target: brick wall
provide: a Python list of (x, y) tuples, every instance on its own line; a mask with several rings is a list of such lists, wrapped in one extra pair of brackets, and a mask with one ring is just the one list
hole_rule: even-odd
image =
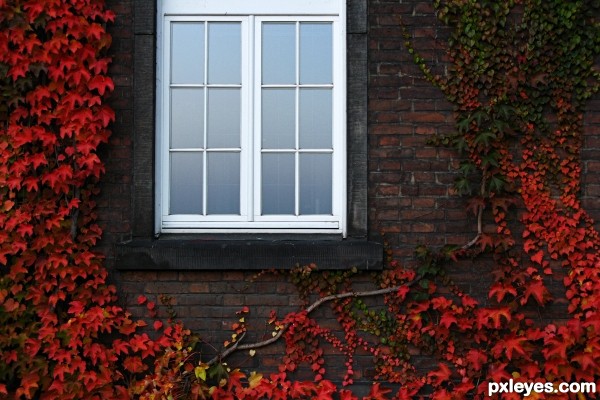
[(466, 243), (476, 230), (474, 218), (468, 218), (465, 212), (464, 202), (453, 195), (454, 171), (458, 163), (457, 156), (453, 151), (428, 145), (428, 141), (433, 135), (447, 133), (452, 129), (452, 109), (439, 90), (427, 83), (405, 48), (400, 18), (407, 27), (419, 52), (438, 73), (443, 73), (446, 66), (443, 44), (446, 33), (436, 20), (430, 2), (418, 1), (381, 1), (370, 1), (369, 18), (370, 25), (369, 38), (369, 212), (371, 233), (383, 233), (393, 248), (395, 256), (406, 263), (410, 263), (415, 246), (419, 244), (437, 246)]
[(102, 147), (100, 157), (105, 162), (106, 172), (102, 180), (101, 192), (98, 203), (99, 213), (99, 220), (104, 230), (103, 241), (100, 249), (110, 258), (112, 253), (112, 245), (127, 238), (131, 233), (131, 206), (133, 154), (133, 45), (133, 10), (132, 1), (111, 1), (107, 5), (116, 13), (116, 21), (108, 28), (113, 38), (110, 53), (112, 61), (109, 71), (115, 85), (115, 89), (109, 101), (116, 114), (116, 120), (113, 125), (109, 145)]
[[(445, 32), (436, 22), (429, 1), (370, 0), (369, 4), (368, 121), (368, 223), (370, 239), (380, 240), (383, 232), (396, 258), (407, 264), (412, 264), (414, 247), (420, 244), (437, 246), (466, 243), (476, 232), (476, 218), (467, 215), (464, 200), (454, 195), (452, 187), (458, 156), (450, 150), (427, 145), (433, 134), (451, 132), (453, 125), (451, 106), (437, 90), (424, 81), (404, 47), (399, 21), (400, 14), (415, 39), (415, 46), (440, 74), (446, 66), (443, 50)], [(245, 305), (251, 306), (256, 338), (263, 334), (264, 321), (271, 309), (278, 308), (280, 315), (299, 306), (299, 300), (293, 287), (278, 277), (266, 276), (255, 282), (249, 282), (254, 273), (237, 271), (148, 271), (126, 272), (113, 271), (111, 277), (118, 286), (122, 301), (137, 315), (144, 315), (143, 309), (136, 308), (135, 300), (139, 294), (172, 296), (175, 310), (181, 319), (211, 344), (218, 345), (228, 337), (227, 327), (235, 320), (235, 312)], [(135, 38), (133, 32), (134, 2), (110, 0), (109, 5), (118, 15), (110, 30), (113, 36), (111, 73), (115, 82), (115, 91), (110, 101), (117, 114), (110, 143), (101, 150), (106, 169), (98, 204), (100, 222), (104, 229), (104, 238), (100, 248), (107, 256), (107, 266), (112, 266), (113, 245), (132, 236), (134, 208), (132, 190), (134, 157), (133, 54)], [(600, 218), (600, 101), (597, 95), (586, 115), (585, 149), (582, 153), (585, 185), (582, 191), (585, 206)], [(464, 263), (453, 268), (452, 275), (463, 289), (485, 299), (486, 276), (480, 264)], [(279, 362), (281, 346), (261, 351), (262, 358), (245, 360), (243, 354), (235, 360), (252, 369), (273, 370)], [(367, 366), (357, 369), (357, 381), (368, 382), (372, 371)], [(332, 372), (344, 368), (337, 355), (333, 352)], [(365, 273), (357, 280), (365, 285), (369, 277)], [(325, 309), (322, 315), (326, 321), (330, 316)], [(207, 346), (206, 353), (214, 351)]]

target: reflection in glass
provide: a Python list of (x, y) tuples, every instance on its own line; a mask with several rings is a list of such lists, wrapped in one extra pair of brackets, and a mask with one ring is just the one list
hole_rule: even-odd
[(300, 154), (300, 215), (319, 214), (332, 214), (332, 159), (331, 154)]
[(296, 79), (296, 27), (295, 23), (263, 23), (262, 28), (262, 84), (294, 84)]
[(202, 214), (203, 169), (202, 166), (203, 154), (199, 152), (173, 152), (171, 156), (170, 181), (170, 214)]
[(285, 214), (295, 214), (295, 169), (294, 154), (289, 153), (281, 154), (266, 153), (262, 155), (262, 190), (261, 194), (262, 202), (262, 215)]
[(333, 82), (332, 77), (333, 66), (332, 61), (332, 27), (331, 23), (300, 23), (300, 84), (330, 84)]
[(171, 140), (170, 149), (193, 148), (203, 148), (204, 112), (204, 97), (202, 88), (175, 88), (171, 90)]
[(240, 211), (240, 153), (230, 153), (212, 152), (208, 154), (207, 165), (207, 214), (235, 214), (239, 215)]
[(241, 116), (241, 98), (240, 89), (236, 88), (210, 88), (208, 91), (208, 104), (207, 109), (208, 119), (207, 123), (208, 137), (208, 148), (238, 148), (240, 144)]
[(300, 128), (300, 148), (305, 149), (325, 148), (329, 149), (332, 148), (332, 94), (330, 89), (300, 89), (299, 130)]
[(217, 22), (208, 24), (208, 84), (241, 84), (241, 26), (239, 22)]
[(171, 44), (171, 83), (180, 84), (202, 84), (204, 77), (204, 23), (180, 22), (172, 23)]
[(295, 89), (262, 89), (262, 112), (261, 116), (262, 124), (262, 149), (291, 149), (295, 148)]

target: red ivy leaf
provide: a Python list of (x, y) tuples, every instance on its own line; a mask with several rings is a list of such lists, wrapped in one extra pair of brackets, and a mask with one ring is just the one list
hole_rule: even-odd
[(97, 23), (93, 23), (87, 28), (87, 32), (88, 38), (93, 38), (97, 40), (100, 40), (105, 33), (105, 32), (104, 28), (99, 24)]
[(20, 237), (31, 236), (33, 235), (33, 226), (30, 224), (20, 224), (17, 228), (17, 232), (22, 236)]
[(535, 280), (526, 285), (524, 296), (521, 300), (522, 305), (528, 302), (529, 297), (533, 296), (538, 304), (543, 305), (547, 302), (546, 301), (550, 296), (549, 292), (541, 280)]
[(138, 373), (143, 372), (146, 368), (144, 364), (142, 362), (141, 358), (136, 356), (129, 356), (131, 357), (126, 357), (123, 363), (124, 367), (130, 372), (134, 373)]
[(505, 353), (508, 360), (512, 360), (514, 351), (515, 352), (523, 356), (527, 356), (527, 354), (523, 348), (523, 345), (527, 343), (527, 339), (522, 337), (517, 336), (513, 334), (508, 335), (510, 336), (500, 339), (494, 347), (493, 350), (494, 355), (498, 356)]
[(434, 384), (438, 385), (441, 383), (449, 380), (452, 373), (451, 371), (445, 363), (438, 363), (439, 369), (428, 373), (428, 377), (434, 382)]
[(68, 313), (75, 315), (83, 313), (85, 306), (81, 301), (75, 300), (76, 301), (71, 301), (70, 306), (68, 310)]
[(503, 324), (503, 320), (506, 322), (510, 322), (512, 318), (511, 317), (511, 310), (507, 307), (503, 307), (501, 308), (486, 308), (478, 310), (476, 314), (477, 320), (477, 324), (478, 328), (487, 327), (491, 321), (492, 325), (491, 326), (496, 329), (500, 329)]
[(97, 110), (96, 114), (102, 122), (102, 127), (106, 127), (110, 124), (108, 123), (115, 121), (115, 114), (113, 110), (107, 106), (103, 105)]
[(535, 255), (531, 257), (531, 260), (536, 263), (541, 265), (542, 263), (544, 254), (542, 250), (539, 250)]
[(488, 358), (487, 354), (477, 349), (470, 349), (466, 356), (467, 361), (473, 366), (474, 370), (479, 371), (480, 371), (484, 363), (485, 364), (488, 360)]
[(97, 90), (102, 97), (107, 91), (114, 91), (114, 84), (111, 78), (101, 75), (96, 75), (89, 81), (87, 87), (91, 90)]

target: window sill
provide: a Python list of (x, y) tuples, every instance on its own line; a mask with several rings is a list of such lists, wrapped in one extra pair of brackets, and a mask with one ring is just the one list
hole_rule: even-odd
[(297, 236), (264, 235), (259, 237), (238, 236), (200, 235), (166, 235), (158, 239), (135, 239), (116, 245), (116, 269), (121, 270), (241, 270), (288, 269), (300, 264), (305, 265), (314, 263), (322, 270), (331, 270), (348, 269), (354, 267), (360, 270), (378, 270), (382, 269), (383, 249), (381, 244), (357, 239), (342, 239), (337, 236), (312, 236), (308, 239)]

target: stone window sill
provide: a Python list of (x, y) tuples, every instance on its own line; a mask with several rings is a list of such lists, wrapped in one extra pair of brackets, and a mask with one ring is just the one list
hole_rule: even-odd
[(199, 235), (166, 235), (156, 239), (134, 239), (116, 245), (116, 268), (120, 270), (243, 270), (286, 269), (299, 265), (314, 263), (322, 270), (336, 270), (354, 268), (361, 270), (378, 270), (382, 269), (383, 249), (379, 243), (356, 239), (344, 239), (334, 236), (313, 236), (309, 239), (291, 236), (269, 235), (246, 237), (242, 235), (237, 236)]

